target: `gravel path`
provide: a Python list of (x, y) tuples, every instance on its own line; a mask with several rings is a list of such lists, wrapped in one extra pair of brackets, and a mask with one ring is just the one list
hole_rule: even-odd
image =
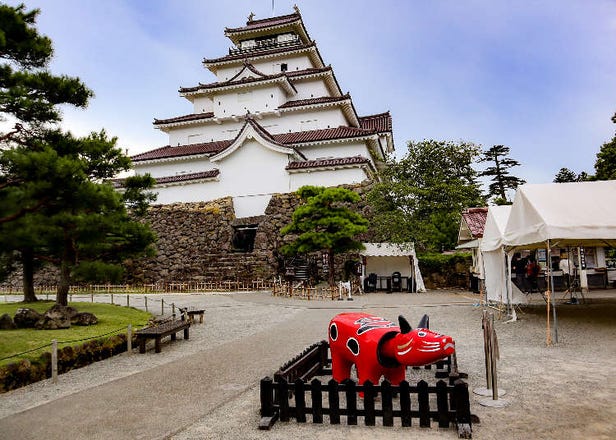
[[(259, 431), (259, 380), (311, 344), (325, 338), (328, 321), (338, 312), (351, 309), (365, 310), (393, 320), (403, 313), (413, 325), (426, 312), (434, 329), (455, 337), (460, 370), (469, 374), (469, 388), (485, 387), (481, 314), (477, 296), (463, 292), (438, 291), (425, 294), (368, 294), (350, 301), (306, 301), (275, 297), (263, 292), (163, 296), (168, 303), (206, 308), (205, 323), (191, 326), (190, 341), (165, 342), (159, 355), (152, 348), (145, 354), (121, 355), (60, 376), (56, 386), (48, 380), (0, 395), (0, 438), (15, 439), (140, 439), (337, 439), (372, 439), (458, 438), (454, 429), (382, 427), (344, 426), (319, 425), (276, 422), (271, 431)], [(482, 422), (474, 426), (474, 439), (616, 438), (616, 387), (610, 376), (616, 369), (616, 300), (602, 301), (597, 299), (586, 305), (559, 306), (560, 344), (550, 347), (545, 346), (545, 310), (541, 307), (529, 307), (519, 312), (517, 323), (496, 322), (501, 352), (499, 367), (500, 388), (507, 390), (508, 407), (499, 409), (479, 406), (480, 396), (471, 395), (471, 410)], [(154, 302), (162, 296), (150, 295)]]

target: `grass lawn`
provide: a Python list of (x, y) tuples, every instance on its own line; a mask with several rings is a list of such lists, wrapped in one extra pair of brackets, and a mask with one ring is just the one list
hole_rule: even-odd
[[(0, 366), (26, 358), (36, 358), (43, 352), (50, 351), (50, 347), (45, 345), (50, 344), (53, 339), (57, 339), (59, 347), (82, 344), (84, 339), (95, 339), (99, 336), (103, 337), (126, 332), (128, 324), (132, 324), (133, 329), (137, 329), (147, 324), (151, 314), (147, 312), (133, 308), (115, 305), (83, 302), (68, 303), (81, 312), (91, 312), (98, 318), (98, 324), (91, 326), (72, 326), (68, 329), (52, 330), (19, 329), (11, 330), (0, 330)], [(0, 303), (0, 315), (6, 313), (13, 317), (18, 308), (26, 307), (34, 309), (42, 313), (54, 305), (54, 301), (39, 301), (34, 303)], [(3, 359), (9, 356), (37, 348), (42, 346), (47, 346), (22, 356)]]

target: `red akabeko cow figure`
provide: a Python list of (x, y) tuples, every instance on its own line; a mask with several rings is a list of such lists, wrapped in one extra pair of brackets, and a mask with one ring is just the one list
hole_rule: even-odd
[(364, 313), (342, 313), (335, 316), (329, 324), (329, 339), (332, 361), (332, 371), (333, 379), (339, 382), (350, 378), (352, 364), (356, 365), (358, 380), (361, 385), (368, 380), (377, 385), (382, 375), (396, 386), (405, 378), (406, 366), (421, 366), (433, 363), (450, 355), (455, 351), (455, 343), (451, 337), (428, 330), (428, 316), (424, 315), (417, 329), (413, 330), (404, 317), (399, 316), (399, 326), (383, 318)]

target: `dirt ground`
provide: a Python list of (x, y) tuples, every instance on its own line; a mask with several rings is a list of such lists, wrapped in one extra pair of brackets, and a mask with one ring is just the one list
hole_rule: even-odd
[[(424, 313), (429, 313), (431, 328), (455, 338), (460, 371), (467, 373), (470, 390), (486, 386), (481, 322), (482, 308), (478, 296), (467, 292), (432, 291), (424, 294), (368, 294), (351, 301), (309, 301), (276, 297), (264, 292), (239, 293), (228, 295), (198, 295), (166, 296), (166, 301), (182, 305), (198, 305), (206, 308), (206, 324), (193, 326), (190, 340), (164, 344), (162, 354), (120, 356), (61, 376), (58, 386), (45, 381), (0, 396), (0, 437), (13, 438), (68, 438), (140, 438), (201, 439), (382, 439), (457, 438), (455, 429), (400, 427), (400, 421), (393, 427), (365, 427), (360, 417), (359, 426), (333, 425), (307, 423), (277, 422), (270, 431), (259, 431), (259, 379), (269, 374), (310, 344), (326, 338), (327, 321), (343, 310), (363, 310), (393, 320), (403, 313), (414, 326)], [(501, 398), (509, 406), (496, 408), (482, 406), (479, 402), (487, 398), (471, 394), (471, 412), (479, 417), (481, 423), (473, 425), (473, 439), (616, 439), (616, 384), (610, 380), (616, 368), (616, 291), (605, 291), (590, 297), (585, 305), (558, 304), (559, 343), (546, 347), (545, 306), (540, 297), (532, 305), (517, 309), (518, 321), (509, 322), (496, 316), (495, 326), (500, 348), (498, 367), (499, 389), (507, 391)], [(141, 399), (149, 406), (156, 400), (158, 410), (154, 414), (117, 420), (118, 408), (129, 400), (132, 413), (139, 414)], [(78, 415), (74, 428), (44, 422), (53, 414)], [(93, 395), (105, 396), (105, 405), (88, 405)], [(179, 394), (188, 404), (179, 408), (174, 400)], [(419, 374), (412, 373), (410, 381), (420, 380)], [(172, 383), (159, 385), (160, 378)], [(95, 417), (87, 411), (96, 411)]]

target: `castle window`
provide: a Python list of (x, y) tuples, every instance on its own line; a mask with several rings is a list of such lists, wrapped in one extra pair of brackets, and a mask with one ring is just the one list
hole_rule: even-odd
[(232, 239), (232, 247), (235, 252), (246, 252), (244, 253), (252, 252), (254, 248), (254, 243), (257, 229), (257, 225), (248, 225), (244, 226), (240, 226), (234, 227), (234, 231)]
[(288, 65), (286, 63), (282, 63), (280, 66), (281, 73), (282, 72), (286, 72), (288, 69)]

